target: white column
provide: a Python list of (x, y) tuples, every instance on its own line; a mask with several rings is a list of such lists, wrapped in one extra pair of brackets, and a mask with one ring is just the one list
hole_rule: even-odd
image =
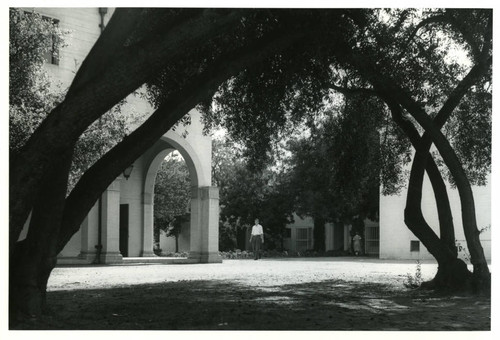
[(94, 262), (96, 259), (97, 251), (96, 247), (98, 242), (98, 201), (92, 208), (89, 212), (81, 226), (81, 251), (78, 257), (86, 260), (89, 262)]
[(325, 251), (329, 251), (334, 249), (334, 224), (333, 222), (331, 223), (325, 223)]
[(220, 263), (222, 260), (219, 255), (219, 250), (218, 246), (219, 238), (218, 226), (219, 222), (219, 192), (217, 187), (192, 188), (191, 209), (191, 231), (190, 258), (195, 259), (202, 263)]
[(153, 250), (154, 244), (154, 235), (153, 231), (154, 217), (154, 209), (153, 194), (149, 193), (143, 193), (143, 233), (142, 246), (141, 257), (156, 257)]
[(201, 255), (201, 236), (202, 232), (201, 230), (200, 215), (200, 211), (201, 203), (200, 205), (201, 197), (200, 188), (193, 186), (191, 189), (191, 200), (190, 223), (190, 248), (189, 257), (190, 259), (199, 260)]
[(102, 196), (102, 229), (101, 240), (102, 244), (101, 263), (117, 263), (122, 262), (122, 256), (119, 250), (119, 225), (120, 193), (120, 181), (118, 178), (109, 186)]

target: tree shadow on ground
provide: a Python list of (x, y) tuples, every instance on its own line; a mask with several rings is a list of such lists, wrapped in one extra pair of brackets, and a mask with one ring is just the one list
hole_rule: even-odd
[(261, 286), (251, 287), (224, 280), (169, 282), (102, 289), (57, 291), (48, 293), (49, 313), (41, 318), (24, 321), (10, 329), (94, 330), (417, 330), (421, 331), (454, 330), (490, 330), (490, 298), (486, 296), (462, 295), (444, 295), (433, 292), (418, 290), (407, 290), (390, 285), (362, 282), (328, 281), (278, 286)]

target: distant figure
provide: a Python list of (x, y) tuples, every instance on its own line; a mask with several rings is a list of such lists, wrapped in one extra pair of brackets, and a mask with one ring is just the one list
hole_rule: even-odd
[(254, 260), (257, 260), (261, 258), (261, 254), (260, 251), (261, 247), (264, 242), (264, 237), (263, 228), (259, 223), (259, 219), (255, 219), (255, 224), (252, 228), (250, 241), (252, 245), (252, 247), (254, 254)]
[(360, 254), (361, 254), (362, 249), (361, 248), (361, 239), (362, 239), (358, 232), (357, 231), (355, 235), (353, 238), (353, 246), (355, 255), (357, 256)]

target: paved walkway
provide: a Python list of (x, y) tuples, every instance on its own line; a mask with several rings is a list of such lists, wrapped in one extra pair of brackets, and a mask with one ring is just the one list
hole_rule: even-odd
[[(291, 284), (332, 280), (364, 281), (378, 283), (403, 283), (408, 273), (414, 275), (417, 267), (415, 261), (396, 261), (367, 258), (331, 257), (327, 258), (288, 258), (253, 260), (225, 260), (220, 264), (155, 264), (151, 263), (92, 266), (63, 266), (55, 268), (49, 280), (48, 291), (79, 289), (88, 289), (152, 283), (204, 280), (222, 280), (252, 286), (270, 287)], [(421, 272), (424, 280), (432, 279), (437, 269), (437, 264), (432, 261), (421, 261)]]

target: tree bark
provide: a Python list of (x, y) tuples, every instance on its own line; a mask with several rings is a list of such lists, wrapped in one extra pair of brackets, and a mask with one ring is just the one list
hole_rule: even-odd
[(29, 228), (26, 239), (16, 243), (10, 261), (9, 291), (10, 295), (10, 303), (9, 307), (12, 324), (18, 319), (28, 316), (38, 316), (44, 311), (46, 304), (46, 289), (49, 276), (57, 261), (57, 237), (59, 233), (63, 211), (72, 152), (60, 156), (60, 167), (49, 178), (45, 178), (40, 194), (36, 197)]
[(401, 103), (412, 115), (425, 130), (421, 140), (421, 148), (429, 150), (432, 143), (436, 145), (445, 163), (455, 179), (461, 200), (463, 228), (474, 268), (474, 276), (476, 288), (490, 290), (491, 277), (480, 240), (476, 221), (474, 199), (470, 184), (457, 156), (440, 130), (468, 90), (487, 70), (491, 65), (492, 19), (491, 15), (483, 37), (484, 41), (481, 52), (476, 58), (476, 63), (451, 93), (433, 121), (405, 92), (393, 85), (391, 90), (401, 99)]
[[(466, 239), (474, 269), (474, 275), (479, 285), (484, 286), (489, 286), (490, 278), (489, 270), (481, 243), (479, 239), (479, 233), (476, 221), (474, 200), (471, 186), (458, 158), (449, 143), (439, 130), (426, 114), (418, 109), (413, 108), (412, 114), (419, 123), (425, 128), (426, 132), (422, 138), (422, 145), (428, 149), (431, 143), (430, 138), (434, 142), (448, 168), (454, 177), (459, 193), (461, 203), (463, 226)], [(428, 146), (424, 144), (427, 137), (429, 141)]]
[[(440, 239), (442, 244), (451, 251), (454, 258), (457, 258), (457, 248), (455, 244), (455, 236), (452, 213), (445, 183), (437, 166), (432, 157), (427, 150), (418, 151), (421, 139), (420, 135), (411, 122), (403, 118), (401, 108), (389, 96), (385, 95), (385, 100), (388, 104), (392, 114), (392, 118), (405, 133), (416, 151), (410, 175), (409, 186), (405, 211), (405, 222), (410, 230), (421, 227), (427, 230), (432, 230), (425, 220), (422, 213), (421, 208), (422, 190), (424, 173), (426, 170), (432, 186), (437, 207), (440, 231)], [(437, 249), (430, 249), (431, 244), (439, 245), (435, 240), (426, 239), (422, 241), (431, 254), (440, 251)], [(438, 236), (432, 236), (433, 239)]]
[[(384, 94), (393, 101), (405, 108), (425, 130), (424, 134), (421, 138), (416, 149), (418, 158), (413, 164), (415, 167), (409, 188), (407, 206), (405, 213), (405, 221), (411, 225), (417, 237), (427, 239), (432, 249), (439, 249), (439, 240), (430, 233), (420, 209), (414, 210), (420, 206), (424, 169), (426, 165), (427, 155), (433, 141), (455, 180), (459, 192), (462, 210), (462, 218), (465, 235), (471, 255), (471, 261), (474, 267), (474, 274), (477, 286), (488, 289), (490, 284), (490, 274), (480, 241), (476, 222), (474, 201), (471, 187), (459, 160), (454, 151), (440, 130), (446, 121), (465, 94), (479, 77), (487, 70), (491, 61), (489, 54), (489, 46), (486, 42), (483, 49), (483, 54), (479, 63), (474, 66), (448, 97), (445, 103), (433, 121), (419, 105), (392, 80), (380, 72), (372, 62), (361, 56), (352, 54), (350, 62), (357, 66), (362, 73), (371, 81), (376, 91)], [(432, 255), (441, 263), (454, 263), (445, 253), (439, 252)], [(454, 268), (462, 268), (463, 266), (458, 265)], [(413, 228), (418, 225), (424, 228)], [(346, 59), (346, 54), (341, 57)]]
[[(405, 215), (405, 224), (417, 235), (423, 238), (419, 238), (427, 249), (437, 258), (447, 259), (450, 255), (447, 251), (439, 248), (443, 245), (449, 249), (455, 258), (457, 257), (457, 248), (455, 244), (455, 236), (452, 213), (448, 196), (446, 186), (438, 168), (428, 151), (427, 151), (427, 159), (425, 163), (421, 163), (421, 171), (420, 177), (416, 174), (417, 169), (411, 171), (410, 180), (413, 184), (408, 192), (406, 211), (409, 213)], [(379, 96), (386, 102), (391, 111), (393, 119), (396, 123), (406, 134), (414, 148), (417, 149), (421, 138), (418, 132), (411, 122), (403, 118), (402, 114), (402, 110), (397, 102), (393, 100), (390, 94), (384, 93), (378, 93), (372, 90), (366, 89), (347, 89), (332, 85), (334, 89), (345, 94), (350, 93), (358, 93), (368, 96)], [(438, 213), (440, 233), (440, 243), (438, 237), (424, 219), (421, 209), (422, 188), (424, 169), (427, 173), (431, 182), (436, 202)], [(420, 185), (414, 181), (419, 178), (421, 179)]]

